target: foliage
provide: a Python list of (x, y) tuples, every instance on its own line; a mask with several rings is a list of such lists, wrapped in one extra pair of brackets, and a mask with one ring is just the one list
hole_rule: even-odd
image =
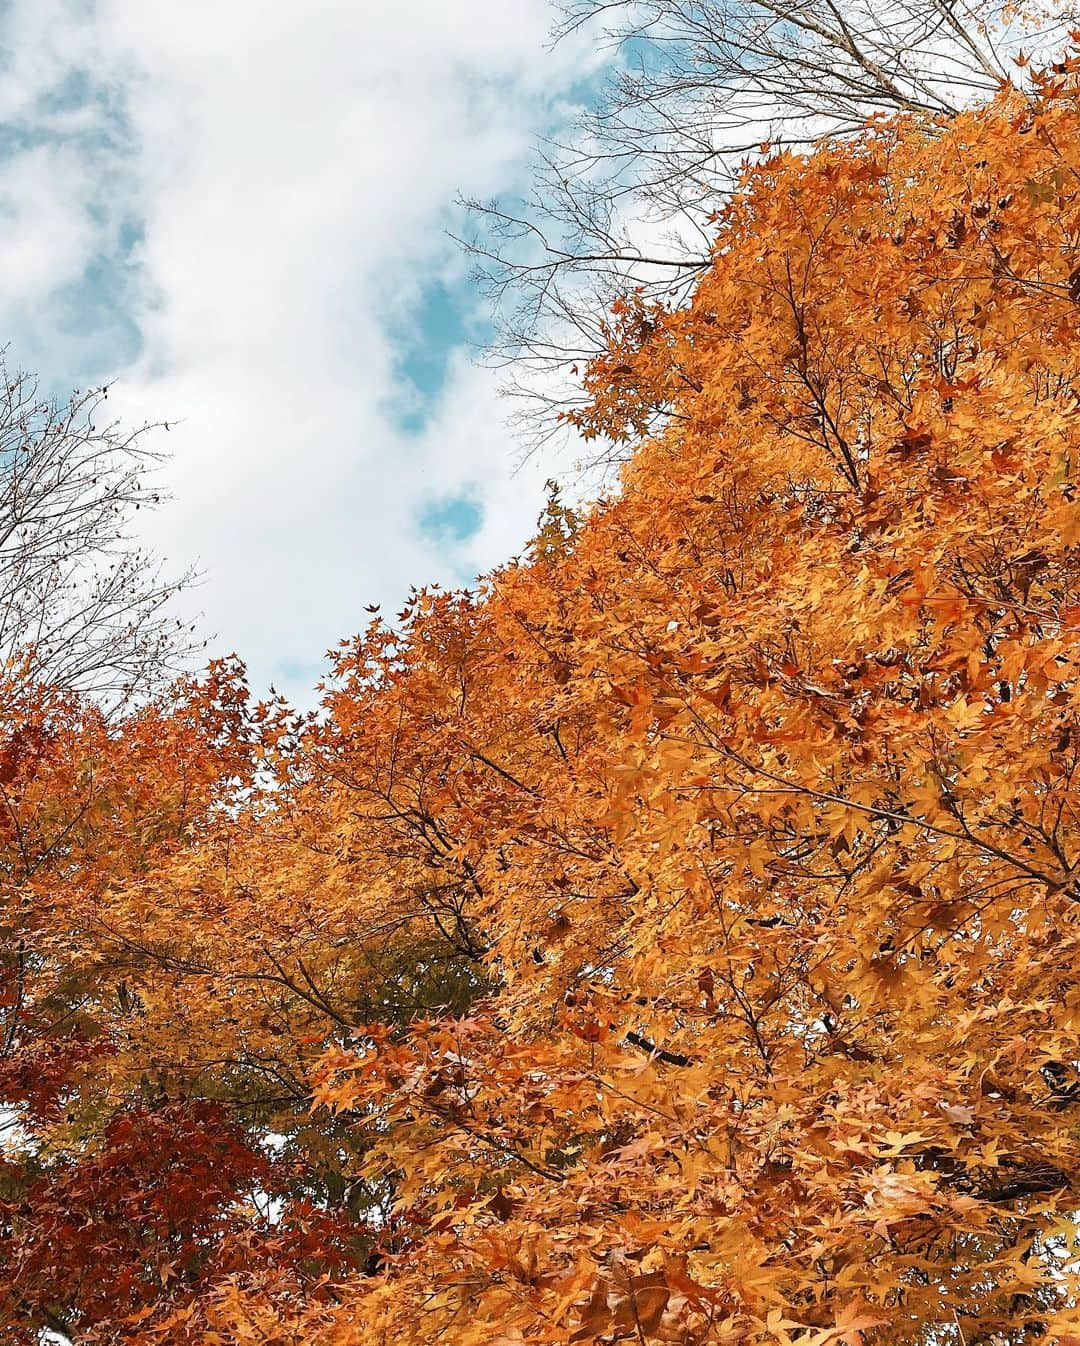
[[(28, 1342), (43, 1323), (96, 1342), (294, 1344), (615, 1342), (964, 1343), (1080, 1340), (1076, 1218), (1080, 1202), (1080, 812), (1080, 520), (1076, 362), (1080, 333), (1080, 60), (1071, 56), (1039, 80), (1035, 102), (1013, 93), (931, 129), (916, 119), (877, 120), (857, 139), (775, 159), (748, 175), (717, 221), (711, 264), (686, 306), (630, 294), (605, 318), (609, 350), (588, 369), (581, 430), (629, 445), (619, 493), (578, 517), (552, 498), (528, 558), (495, 571), (475, 594), (425, 593), (339, 650), (321, 714), (301, 721), (276, 706), (249, 708), (228, 671), (97, 741), (93, 808), (84, 808), (86, 710), (51, 711), (8, 749), (12, 816), (41, 819), (25, 857), (18, 827), (5, 842), (13, 914), (27, 886), (24, 962), (43, 989), (21, 992), (18, 957), (8, 973), (20, 1050), (45, 1064), (3, 1078), (25, 1128), (6, 1169), (7, 1339)], [(84, 1026), (58, 1085), (42, 1090), (60, 1023), (52, 1003)]]

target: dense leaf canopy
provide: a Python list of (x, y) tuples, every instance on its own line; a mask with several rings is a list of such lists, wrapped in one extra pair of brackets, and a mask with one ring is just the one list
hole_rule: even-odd
[(628, 295), (608, 317), (609, 352), (589, 369), (581, 430), (627, 444), (620, 490), (579, 517), (553, 500), (529, 553), (466, 594), (426, 593), (340, 650), (319, 717), (248, 705), (231, 667), (116, 726), (34, 691), (0, 758), (5, 931), (0, 1079), (10, 1121), (2, 1175), (0, 1333), (29, 1344), (45, 1324), (85, 1342), (508, 1346), (512, 1343), (1078, 1342), (1077, 1216), (1080, 1203), (1080, 490), (1080, 96), (1071, 59), (1040, 79), (1036, 101), (1013, 94), (948, 121), (875, 120), (858, 139), (768, 161), (718, 213), (712, 266), (685, 307)]

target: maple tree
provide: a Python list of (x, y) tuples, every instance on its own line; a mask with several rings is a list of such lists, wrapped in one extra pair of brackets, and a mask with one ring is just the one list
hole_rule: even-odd
[[(1069, 54), (1020, 93), (939, 122), (876, 118), (855, 138), (755, 167), (717, 214), (711, 262), (687, 304), (630, 292), (604, 318), (607, 352), (588, 367), (579, 430), (625, 446), (619, 492), (578, 514), (553, 495), (529, 553), (462, 595), (429, 590), (340, 648), (319, 715), (248, 706), (231, 668), (116, 726), (98, 726), (82, 701), (44, 710), (4, 757), (11, 891), (32, 893), (7, 957), (3, 1008), (29, 1068), (0, 1075), (34, 1141), (9, 1147), (0, 1234), (12, 1275), (0, 1322), (17, 1342), (47, 1324), (85, 1341), (344, 1346), (384, 1343), (989, 1343), (1080, 1340), (1080, 1001), (1075, 970), (1080, 949), (1080, 519), (1076, 362), (1080, 325), (1080, 58)], [(72, 1015), (74, 1050), (57, 1051), (55, 1005)], [(86, 734), (95, 736), (92, 807), (84, 810)]]
[[(3, 876), (3, 947), (0, 953), (0, 1095), (4, 1103), (0, 1184), (0, 1232), (5, 1252), (0, 1318), (6, 1340), (34, 1340), (40, 1324), (60, 1325), (74, 1300), (89, 1317), (120, 1312), (127, 1303), (125, 1253), (117, 1244), (132, 1237), (138, 1203), (154, 1204), (152, 1170), (165, 1161), (163, 1130), (175, 1116), (145, 1074), (121, 1091), (112, 1075), (125, 1022), (139, 1006), (128, 971), (101, 939), (98, 924), (110, 893), (189, 840), (251, 755), (242, 732), (242, 686), (237, 669), (220, 664), (202, 685), (186, 684), (119, 719), (84, 697), (27, 682), (19, 665), (3, 687), (4, 733), (0, 764), (0, 870)], [(196, 1171), (203, 1158), (197, 1138), (209, 1119), (201, 1115), (200, 1126), (177, 1127), (172, 1153), (188, 1156), (167, 1182), (183, 1187), (185, 1163)], [(170, 1245), (157, 1222), (143, 1231), (155, 1269)], [(106, 1148), (79, 1164), (85, 1138), (103, 1133)], [(198, 1226), (191, 1199), (190, 1175), (185, 1214)], [(108, 1156), (121, 1140), (125, 1156)], [(105, 1273), (115, 1257), (116, 1280)]]
[(612, 317), (609, 355), (592, 366), (583, 429), (634, 443), (619, 497), (593, 512), (564, 549), (494, 575), (478, 601), (428, 600), (390, 649), (351, 652), (337, 714), (351, 757), (340, 805), (358, 814), (348, 844), (369, 854), (388, 893), (453, 893), (455, 939), (478, 945), (500, 988), (482, 1010), (329, 1055), (316, 1096), (373, 1136), (367, 1171), (383, 1174), (426, 1230), (377, 1285), (326, 1321), (326, 1341), (385, 1331), (396, 1340), (615, 1340), (907, 1340), (1075, 1333), (1076, 1031), (1076, 550), (1080, 535), (1074, 490), (1077, 176), (1074, 66), (1046, 78), (1037, 107), (1009, 96), (928, 136), (913, 122), (886, 123), (807, 159), (784, 154), (751, 176), (720, 218), (714, 265), (687, 308), (624, 301)]

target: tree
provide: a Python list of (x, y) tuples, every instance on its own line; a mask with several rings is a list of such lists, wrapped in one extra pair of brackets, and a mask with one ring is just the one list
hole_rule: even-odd
[[(95, 1140), (117, 1136), (125, 1109), (139, 1114), (146, 1157), (169, 1123), (180, 1131), (184, 1110), (147, 1109), (143, 1081), (117, 1099), (108, 1068), (132, 1004), (123, 974), (96, 929), (104, 892), (135, 877), (187, 838), (209, 808), (220, 806), (234, 772), (243, 773), (246, 750), (238, 737), (236, 671), (220, 665), (202, 686), (172, 681), (191, 648), (188, 633), (166, 609), (182, 580), (163, 580), (154, 559), (131, 540), (134, 515), (160, 501), (147, 476), (160, 456), (142, 443), (145, 430), (129, 435), (113, 423), (101, 424), (107, 389), (76, 393), (66, 405), (43, 399), (29, 377), (0, 371), (0, 1079), (2, 1162), (0, 1166), (0, 1237), (5, 1269), (0, 1315), (4, 1339), (36, 1341), (43, 1326), (58, 1329), (73, 1317), (92, 1324), (103, 1302), (114, 1317), (128, 1303), (135, 1273), (114, 1220), (135, 1218), (129, 1196), (119, 1196), (108, 1246), (87, 1232), (104, 1216), (85, 1207), (90, 1193), (103, 1191)], [(185, 1131), (195, 1167), (202, 1152), (195, 1139), (206, 1116)], [(190, 1236), (207, 1237), (189, 1198)], [(150, 1285), (161, 1288), (152, 1261)]]
[(146, 1299), (171, 1294), (209, 1253), (211, 1232), (226, 1226), (235, 1188), (266, 1174), (266, 1160), (221, 1107), (163, 1091), (161, 1061), (145, 1056), (125, 1079), (122, 1051), (128, 1021), (139, 1012), (137, 970), (108, 937), (113, 891), (136, 883), (163, 859), (193, 844), (215, 811), (234, 804), (235, 791), (251, 775), (242, 686), (235, 668), (219, 664), (202, 684), (181, 683), (152, 702), (109, 715), (90, 698), (15, 681), (4, 688), (5, 720), (0, 761), (0, 1099), (4, 1105), (0, 1173), (0, 1249), (5, 1273), (0, 1290), (0, 1331), (7, 1342), (37, 1342), (41, 1328), (87, 1327), (140, 1310)]
[(585, 35), (614, 56), (619, 68), (560, 139), (539, 145), (531, 195), (519, 205), (467, 200), (477, 231), (464, 243), (498, 316), (497, 333), (488, 353), (519, 406), (527, 446), (540, 444), (559, 427), (561, 413), (580, 399), (575, 372), (603, 349), (606, 340), (600, 317), (614, 299), (638, 289), (650, 298), (684, 301), (709, 264), (715, 218), (746, 164), (777, 148), (805, 149), (826, 136), (858, 136), (869, 118), (906, 114), (928, 127), (944, 125), (963, 109), (1006, 86), (1030, 93), (1033, 55), (1050, 58), (1078, 18), (1069, 5), (1027, 6), (988, 0), (855, 0), (739, 0), (565, 0), (556, 40)]
[(486, 979), (473, 959), (446, 947), (434, 915), (393, 908), (380, 888), (381, 914), (373, 916), (370, 869), (360, 860), (330, 865), (334, 811), (328, 785), (342, 766), (340, 733), (293, 716), (281, 705), (250, 706), (241, 667), (223, 661), (200, 682), (182, 681), (150, 702), (107, 717), (89, 698), (37, 690), (0, 765), (0, 860), (6, 880), (0, 960), (0, 1085), (5, 1143), (0, 1172), (0, 1331), (5, 1341), (32, 1346), (44, 1326), (75, 1341), (124, 1342), (141, 1333), (202, 1342), (194, 1307), (233, 1279), (311, 1306), (332, 1295), (343, 1273), (375, 1266), (396, 1225), (386, 1184), (365, 1184), (359, 1172), (365, 1139), (342, 1120), (310, 1117), (310, 1073), (324, 1050), (347, 1041), (354, 1027), (375, 1020), (401, 1025), (426, 1008), (464, 1009)]
[[(357, 654), (349, 743), (400, 787), (377, 814), (364, 774), (342, 782), (349, 854), (379, 856), (385, 892), (415, 892), (425, 871), (457, 874), (496, 989), (465, 1018), (428, 1017), (403, 1034), (372, 1025), (357, 1044), (327, 1053), (315, 1097), (371, 1139), (363, 1172), (390, 1180), (415, 1232), (379, 1275), (291, 1322), (307, 1340), (928, 1342), (1073, 1341), (1077, 1330), (1078, 1077), (1078, 758), (1076, 410), (1078, 106), (1074, 57), (1025, 97), (1009, 93), (929, 135), (905, 118), (807, 157), (781, 153), (751, 176), (722, 216), (712, 264), (683, 308), (629, 302), (611, 317), (611, 351), (590, 369), (584, 432), (625, 438), (630, 450), (619, 496), (591, 512), (569, 546), (495, 573), (480, 603), (416, 607), (383, 673)], [(215, 1308), (239, 1333), (244, 1297)]]
[[(114, 724), (56, 707), (12, 757), (7, 854), (47, 854), (34, 876), (33, 995), (10, 964), (2, 1006), (38, 1070), (3, 1077), (32, 1138), (4, 1162), (2, 1327), (19, 1346), (49, 1324), (90, 1342), (291, 1346), (770, 1343), (784, 1346), (1075, 1343), (1080, 1333), (1080, 811), (1080, 430), (1080, 56), (1072, 51), (1034, 82), (932, 128), (904, 114), (806, 154), (783, 150), (749, 173), (718, 219), (708, 267), (683, 305), (630, 294), (600, 316), (608, 347), (585, 371), (580, 433), (621, 446), (620, 489), (581, 513), (552, 498), (529, 552), (462, 595), (427, 590), (340, 647), (319, 715), (248, 706), (234, 669)], [(33, 1047), (74, 1020), (85, 1048), (58, 1068)]]
[(116, 703), (153, 691), (176, 674), (191, 646), (189, 635), (168, 611), (169, 600), (190, 576), (163, 580), (154, 559), (130, 540), (135, 513), (158, 505), (161, 496), (146, 479), (160, 455), (145, 444), (146, 428), (132, 434), (100, 419), (107, 414), (107, 388), (75, 393), (66, 405), (42, 399), (30, 377), (0, 370), (0, 660), (6, 669), (19, 668), (19, 681), (88, 693)]

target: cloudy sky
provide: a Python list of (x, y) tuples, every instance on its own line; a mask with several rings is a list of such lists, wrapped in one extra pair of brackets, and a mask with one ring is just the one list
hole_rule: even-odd
[(176, 568), (197, 562), (206, 578), (186, 606), (201, 613), (213, 650), (240, 652), (259, 691), (269, 683), (307, 701), (327, 648), (363, 625), (365, 603), (397, 606), (410, 584), (464, 582), (521, 547), (540, 509), (543, 480), (561, 464), (535, 461), (519, 471), (495, 377), (472, 363), (470, 339), (482, 331), (484, 309), (445, 230), (455, 224), (455, 195), (512, 195), (523, 183), (531, 141), (564, 121), (593, 86), (600, 57), (585, 45), (548, 50), (549, 0), (412, 0), (406, 5), (347, 0), (183, 0), (0, 0), (0, 329), (10, 364), (37, 372), (50, 390), (116, 381), (110, 402), (127, 423), (169, 420), (167, 486), (174, 501), (153, 520), (151, 540)]

